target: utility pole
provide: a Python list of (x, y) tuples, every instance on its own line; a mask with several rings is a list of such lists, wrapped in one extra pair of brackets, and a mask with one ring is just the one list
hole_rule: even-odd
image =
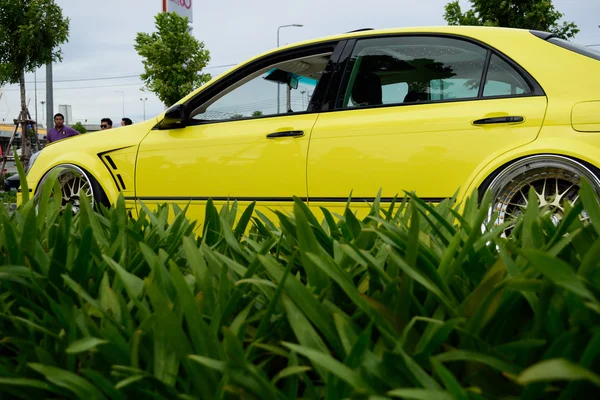
[[(37, 67), (34, 71), (34, 91), (35, 115), (35, 119), (34, 134), (36, 135), (36, 139), (37, 139), (39, 122), (38, 121), (38, 116), (37, 89)], [(39, 146), (35, 149), (38, 151), (40, 150)], [(40, 142), (36, 140), (36, 144)]]
[[(45, 110), (44, 106), (46, 102), (42, 100), (43, 101), (40, 101), (41, 106), (42, 104), (42, 115), (45, 115)], [(48, 126), (47, 120), (46, 122), (46, 128), (49, 129), (51, 129)]]
[(53, 83), (52, 66), (52, 62), (49, 62), (46, 66), (46, 105), (47, 103), (46, 110), (46, 121), (47, 129), (50, 129), (50, 124), (53, 124)]

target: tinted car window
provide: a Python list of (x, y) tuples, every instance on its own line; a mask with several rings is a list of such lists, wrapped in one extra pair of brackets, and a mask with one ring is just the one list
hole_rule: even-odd
[(276, 65), (272, 65), (242, 79), (200, 107), (191, 114), (192, 119), (202, 121), (219, 121), (258, 117), (301, 112), (306, 112), (313, 93), (329, 60), (330, 52), (286, 61)]
[(398, 36), (398, 37), (375, 38), (360, 40), (355, 47), (345, 74), (346, 89), (339, 105), (343, 108), (389, 104), (401, 104), (422, 101), (438, 101), (452, 99), (477, 98), (486, 59), (487, 50), (470, 42), (452, 38), (423, 36), (419, 37)]
[(405, 97), (408, 93), (409, 88), (407, 82), (400, 82), (383, 86), (382, 87), (382, 104), (392, 104), (402, 102)]
[(486, 81), (483, 93), (484, 97), (495, 96), (504, 96), (517, 95), (531, 93), (532, 89), (520, 74), (508, 63), (496, 55), (492, 55), (486, 78)]

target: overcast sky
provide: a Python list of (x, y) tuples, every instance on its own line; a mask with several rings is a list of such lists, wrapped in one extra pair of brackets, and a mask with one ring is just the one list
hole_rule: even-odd
[[(133, 48), (136, 32), (152, 32), (154, 28), (154, 15), (162, 10), (162, 0), (55, 0), (71, 20), (69, 42), (63, 45), (64, 60), (54, 66), (54, 107), (57, 112), (59, 104), (71, 104), (74, 120), (98, 124), (101, 117), (109, 116), (117, 126), (123, 114), (123, 97), (125, 114), (136, 122), (143, 119), (143, 104), (139, 97), (149, 98), (146, 104), (146, 119), (159, 113), (165, 108), (153, 94), (139, 91), (143, 85), (137, 77), (143, 70), (141, 59)], [(277, 26), (294, 23), (303, 24), (302, 28), (281, 29), (280, 43), (285, 44), (367, 27), (374, 28), (387, 28), (426, 25), (446, 25), (443, 18), (444, 6), (449, 0), (368, 0), (303, 0), (294, 2), (270, 0), (228, 0), (208, 1), (192, 0), (194, 12), (193, 35), (204, 42), (211, 55), (208, 72), (216, 75), (228, 68), (220, 66), (238, 63), (260, 52), (276, 47)], [(557, 9), (565, 14), (565, 19), (576, 23), (581, 31), (573, 41), (586, 45), (600, 44), (600, 0), (553, 0)], [(0, 120), (10, 121), (17, 116), (19, 107), (18, 86), (8, 85), (0, 89), (4, 95), (0, 99)], [(45, 124), (45, 116), (40, 101), (45, 100), (45, 67), (37, 72), (38, 119)], [(30, 113), (35, 115), (34, 88), (34, 73), (26, 76)], [(461, 0), (461, 5), (467, 6), (469, 1)]]

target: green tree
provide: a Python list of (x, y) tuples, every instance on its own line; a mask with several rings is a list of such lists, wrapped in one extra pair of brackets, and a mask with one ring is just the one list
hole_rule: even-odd
[[(21, 109), (18, 120), (24, 120), (31, 119), (26, 103), (25, 82), (25, 73), (30, 72), (50, 62), (62, 60), (62, 53), (59, 46), (68, 40), (69, 28), (69, 18), (63, 17), (62, 10), (53, 0), (0, 0), (0, 86), (7, 83), (19, 83), (20, 91)], [(21, 163), (27, 168), (31, 152), (31, 142), (27, 122), (23, 126)]]
[(80, 133), (82, 133), (82, 134), (87, 132), (87, 130), (81, 122), (78, 122), (73, 125), (72, 124), (72, 128), (76, 130)]
[(256, 112), (255, 110), (252, 114), (253, 117), (259, 117), (264, 115), (262, 111), (258, 110)]
[(160, 12), (155, 18), (155, 25), (157, 32), (151, 34), (145, 33), (138, 33), (135, 42), (134, 48), (143, 59), (145, 72), (140, 75), (148, 90), (154, 93), (166, 106), (170, 106), (189, 93), (202, 85), (210, 79), (210, 74), (201, 73), (211, 58), (208, 50), (204, 48), (204, 44), (191, 35), (188, 29), (188, 18), (180, 16), (174, 12), (168, 13)]
[(563, 16), (554, 6), (552, 0), (469, 0), (471, 8), (465, 12), (462, 11), (458, 0), (446, 4), (444, 17), (449, 25), (461, 25), (494, 26), (537, 30), (551, 32), (564, 39), (573, 38), (579, 31), (575, 23), (566, 21), (560, 22)]

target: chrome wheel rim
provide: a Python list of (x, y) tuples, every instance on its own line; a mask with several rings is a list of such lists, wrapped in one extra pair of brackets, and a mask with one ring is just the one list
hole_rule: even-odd
[(51, 172), (57, 169), (59, 170), (57, 178), (61, 192), (61, 208), (65, 209), (70, 203), (73, 214), (79, 213), (81, 201), (80, 192), (83, 191), (83, 195), (88, 198), (91, 205), (94, 206), (94, 190), (90, 180), (86, 173), (79, 167), (72, 165), (64, 165), (56, 167), (49, 172), (42, 180), (39, 185), (38, 197), (43, 187)]
[[(534, 190), (540, 210), (544, 214), (548, 215), (551, 221), (557, 226), (564, 218), (566, 205), (574, 206), (579, 200), (579, 191), (582, 177), (591, 182), (597, 196), (600, 192), (600, 180), (583, 164), (565, 157), (549, 155), (529, 157), (518, 161), (501, 172), (492, 182), (489, 187), (492, 195), (492, 204), (488, 213), (488, 224), (495, 214), (494, 227), (506, 223), (507, 227), (502, 234), (506, 237), (512, 231), (519, 216), (523, 214), (525, 208), (528, 204), (528, 198), (530, 187)], [(585, 223), (589, 222), (589, 215), (583, 210), (580, 215), (580, 220)]]

